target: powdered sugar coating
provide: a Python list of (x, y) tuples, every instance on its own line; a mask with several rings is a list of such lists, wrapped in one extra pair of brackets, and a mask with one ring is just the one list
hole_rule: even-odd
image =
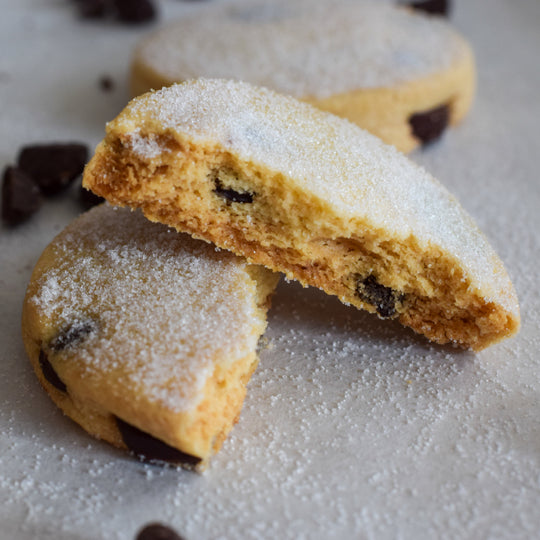
[(330, 212), (355, 225), (360, 232), (364, 226), (383, 231), (397, 240), (413, 239), (422, 247), (438, 247), (456, 260), (475, 290), (488, 301), (496, 301), (518, 317), (519, 309), (513, 287), (502, 263), (482, 233), (452, 195), (427, 172), (390, 146), (349, 122), (282, 95), (241, 82), (218, 80), (197, 80), (163, 89), (134, 100), (110, 126), (129, 134), (138, 129), (151, 132), (173, 130), (195, 141), (217, 143), (243, 160), (253, 162), (284, 175), (291, 187), (306, 191), (318, 197)]
[(211, 246), (158, 224), (151, 223), (137, 213), (102, 205), (81, 216), (53, 242), (57, 263), (40, 278), (38, 291), (32, 299), (44, 317), (54, 320), (59, 328), (79, 320), (95, 320), (94, 330), (79, 344), (62, 352), (86, 367), (87, 373), (113, 374), (112, 386), (120, 379), (123, 387), (136, 388), (140, 397), (177, 413), (189, 409), (201, 398), (201, 389), (217, 364), (236, 361), (253, 352), (265, 324), (256, 310), (254, 282), (248, 277), (245, 261), (226, 252), (218, 252)]
[(446, 69), (466, 54), (467, 45), (446, 22), (382, 2), (339, 0), (316, 2), (306, 0), (280, 1), (270, 3), (237, 2), (212, 7), (202, 14), (182, 19), (147, 38), (137, 50), (137, 59), (172, 83), (198, 77), (229, 78), (247, 81), (298, 97), (322, 98), (362, 88), (386, 87), (428, 76)]

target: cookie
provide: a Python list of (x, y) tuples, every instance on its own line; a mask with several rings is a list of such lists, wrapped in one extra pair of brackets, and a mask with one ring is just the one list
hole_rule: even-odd
[(256, 346), (265, 326), (265, 315), (271, 293), (276, 283), (276, 275), (261, 267), (250, 265), (238, 257), (161, 225), (151, 223), (138, 213), (101, 205), (84, 214), (65, 229), (45, 250), (34, 269), (24, 302), (23, 315), (23, 337), (26, 349), (40, 382), (57, 405), (90, 434), (150, 461), (169, 462), (200, 470), (204, 468), (210, 456), (217, 451), (238, 417), (246, 391), (246, 384), (257, 363)]
[(83, 185), (114, 203), (142, 209), (146, 216), (211, 242), (308, 285), (316, 286), (355, 306), (377, 313), (381, 318), (394, 318), (437, 343), (451, 342), (477, 351), (517, 332), (520, 316), (514, 288), (500, 259), (469, 216), (450, 193), (428, 173), (392, 147), (349, 122), (287, 96), (241, 82), (221, 80), (195, 80), (135, 98), (108, 127), (105, 139), (99, 144), (83, 175)]
[(297, 0), (266, 3), (239, 2), (213, 6), (205, 11), (182, 19), (149, 35), (136, 47), (131, 72), (131, 88), (134, 95), (194, 78), (204, 77), (242, 80), (287, 94), (352, 121), (405, 152), (437, 139), (447, 127), (462, 120), (470, 108), (475, 88), (475, 70), (473, 53), (467, 42), (445, 21), (418, 11), (381, 2), (357, 1), (317, 2)]

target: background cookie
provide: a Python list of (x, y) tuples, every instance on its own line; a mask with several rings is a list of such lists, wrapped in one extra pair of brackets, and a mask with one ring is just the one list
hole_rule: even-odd
[(86, 169), (82, 184), (115, 203), (141, 208), (147, 216), (202, 238), (307, 284), (318, 287), (346, 302), (373, 312), (384, 318), (394, 318), (439, 343), (453, 342), (478, 350), (518, 331), (519, 311), (515, 292), (501, 261), (468, 215), (442, 185), (392, 147), (349, 122), (285, 96), (241, 82), (199, 79), (135, 98), (107, 128), (107, 134)]
[(168, 461), (190, 467), (203, 468), (210, 455), (218, 450), (239, 414), (245, 394), (245, 386), (257, 363), (256, 349), (258, 340), (265, 327), (265, 315), (269, 297), (276, 283), (276, 276), (261, 267), (250, 266), (243, 260), (160, 225), (151, 223), (139, 214), (102, 205), (78, 218), (47, 247), (37, 264), (27, 291), (23, 313), (23, 337), (27, 351), (40, 382), (61, 409), (91, 434), (149, 460)]
[(228, 78), (242, 80), (290, 95), (350, 120), (404, 151), (409, 151), (419, 144), (435, 140), (448, 125), (459, 123), (470, 107), (475, 87), (475, 71), (472, 51), (466, 41), (443, 20), (409, 9), (379, 2), (362, 1), (312, 2), (308, 0), (266, 3), (243, 2), (212, 6), (203, 14), (184, 18), (150, 35), (137, 46), (132, 65), (131, 86), (133, 95), (196, 77)]

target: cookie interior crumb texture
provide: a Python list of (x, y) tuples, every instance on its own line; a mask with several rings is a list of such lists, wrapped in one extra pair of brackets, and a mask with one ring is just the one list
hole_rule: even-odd
[(240, 413), (248, 381), (257, 364), (257, 343), (266, 326), (265, 313), (278, 276), (263, 268), (250, 265), (238, 257), (161, 225), (151, 223), (138, 212), (102, 205), (84, 214), (65, 229), (45, 250), (36, 266), (26, 295), (23, 312), (23, 339), (39, 380), (59, 407), (91, 434), (150, 460), (170, 461), (203, 470), (209, 457), (218, 450)]
[(345, 0), (318, 2), (307, 0), (278, 0), (270, 4), (244, 1), (210, 5), (204, 13), (184, 18), (154, 32), (142, 40), (134, 54), (131, 73), (131, 86), (133, 95), (199, 77), (237, 79), (285, 93), (350, 120), (404, 151), (409, 151), (422, 142), (410, 125), (410, 117), (444, 106), (448, 108), (450, 126), (464, 118), (471, 105), (475, 89), (475, 69), (473, 52), (466, 40), (446, 21), (389, 3)]
[(477, 350), (517, 332), (520, 319), (516, 295), (502, 262), (460, 204), (438, 181), (397, 151), (351, 123), (290, 98), (240, 82), (217, 80), (196, 80), (136, 98), (107, 128), (107, 134), (84, 172), (83, 184), (114, 203), (141, 208), (147, 217), (212, 242), (307, 285), (316, 286), (352, 305), (393, 318), (438, 343), (450, 342)]

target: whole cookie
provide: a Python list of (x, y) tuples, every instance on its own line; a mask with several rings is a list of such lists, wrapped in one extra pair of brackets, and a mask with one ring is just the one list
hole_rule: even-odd
[(218, 80), (197, 80), (169, 87), (134, 99), (107, 128), (107, 134), (84, 172), (83, 185), (117, 204), (140, 208), (150, 219), (159, 221), (247, 257), (251, 261), (285, 273), (288, 277), (338, 296), (342, 301), (397, 320), (438, 343), (451, 342), (478, 350), (515, 333), (520, 325), (519, 309), (515, 291), (500, 259), (459, 203), (439, 182), (389, 145), (347, 121), (285, 96), (241, 82)]
[(269, 297), (276, 283), (276, 276), (264, 268), (250, 265), (241, 259), (161, 225), (151, 223), (138, 213), (102, 205), (83, 215), (66, 228), (45, 250), (35, 267), (24, 302), (22, 327), (24, 343), (39, 380), (57, 405), (92, 435), (151, 461), (164, 461), (199, 469), (204, 468), (210, 456), (218, 450), (240, 413), (248, 381), (257, 363), (256, 346), (266, 324), (265, 316)]
[(133, 95), (193, 78), (204, 77), (242, 80), (290, 95), (350, 120), (406, 152), (421, 144), (436, 140), (447, 126), (458, 123), (470, 109), (475, 87), (475, 71), (473, 55), (470, 46), (447, 22), (414, 10), (381, 2), (343, 0), (318, 2), (308, 0), (280, 1), (270, 3), (239, 2), (217, 5), (158, 30), (143, 40), (136, 49), (132, 66), (131, 86)]

